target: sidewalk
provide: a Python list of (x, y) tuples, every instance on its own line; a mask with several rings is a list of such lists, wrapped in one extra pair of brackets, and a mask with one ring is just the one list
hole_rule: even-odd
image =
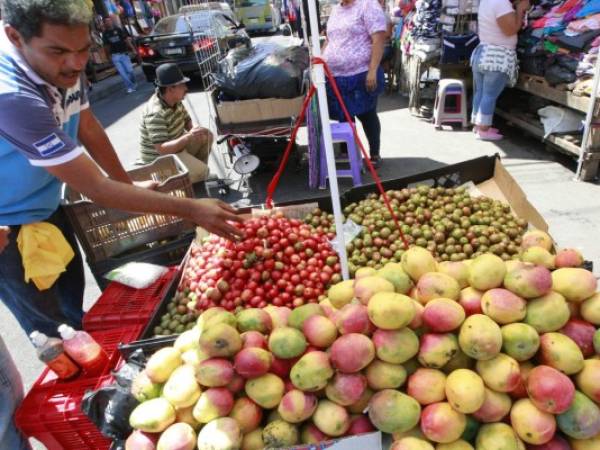
[[(122, 80), (118, 73), (117, 73), (100, 81), (92, 84), (91, 90), (88, 91), (88, 96), (90, 103), (95, 103), (101, 100), (109, 97), (121, 91), (125, 91), (124, 85)], [(135, 76), (138, 83), (146, 83), (141, 67), (139, 65), (134, 67)]]

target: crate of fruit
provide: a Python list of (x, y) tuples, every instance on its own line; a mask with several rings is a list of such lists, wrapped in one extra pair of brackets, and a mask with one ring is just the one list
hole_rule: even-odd
[[(83, 195), (66, 186), (63, 190), (61, 203), (87, 256), (88, 261), (92, 263), (103, 261), (145, 244), (175, 237), (194, 229), (194, 224), (178, 217), (156, 214), (137, 214), (103, 207), (94, 203)], [(157, 191), (178, 197), (193, 197), (194, 193), (187, 169), (175, 155), (166, 155), (156, 159), (153, 163), (132, 170), (128, 173), (133, 181), (153, 180), (159, 183)]]

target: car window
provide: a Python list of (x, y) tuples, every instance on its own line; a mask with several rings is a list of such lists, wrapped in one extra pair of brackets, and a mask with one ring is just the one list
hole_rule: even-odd
[(189, 25), (184, 15), (174, 15), (161, 19), (156, 25), (154, 29), (154, 34), (189, 33), (190, 24), (194, 32), (203, 31), (211, 28), (211, 20), (212, 14), (208, 11), (204, 12), (197, 12), (186, 15), (189, 19)]

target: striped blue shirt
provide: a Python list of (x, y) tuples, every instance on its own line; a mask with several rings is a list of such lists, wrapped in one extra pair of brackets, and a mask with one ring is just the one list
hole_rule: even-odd
[(57, 88), (43, 80), (27, 63), (6, 36), (2, 22), (0, 22), (0, 181), (0, 225), (19, 225), (44, 220), (54, 213), (59, 206), (62, 183), (44, 168), (69, 162), (84, 152), (77, 142), (80, 111), (89, 107), (83, 76), (74, 87), (65, 90)]

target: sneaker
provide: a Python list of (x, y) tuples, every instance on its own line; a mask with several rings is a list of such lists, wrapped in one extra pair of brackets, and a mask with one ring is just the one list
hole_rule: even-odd
[(378, 155), (373, 155), (375, 156), (371, 156), (370, 159), (371, 163), (376, 170), (380, 165), (382, 161), (382, 158)]
[[(501, 134), (499, 132), (499, 129), (492, 127), (491, 127), (486, 131), (492, 132), (497, 134)], [(477, 133), (479, 131), (478, 126), (473, 126), (472, 131), (474, 132), (472, 133)]]
[(480, 140), (487, 141), (498, 141), (502, 139), (503, 139), (503, 135), (500, 134), (496, 132), (492, 132), (491, 129), (490, 130), (482, 131), (478, 131), (476, 134), (476, 138)]
[(129, 87), (126, 91), (127, 94), (131, 94), (131, 93), (135, 92), (135, 90), (130, 88)]

